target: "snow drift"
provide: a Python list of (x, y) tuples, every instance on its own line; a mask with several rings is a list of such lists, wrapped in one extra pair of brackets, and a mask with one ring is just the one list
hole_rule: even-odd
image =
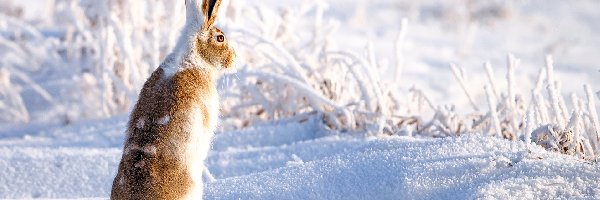
[[(222, 123), (207, 164), (217, 180), (206, 185), (209, 199), (254, 198), (278, 199), (301, 197), (359, 199), (370, 198), (397, 199), (399, 194), (407, 198), (599, 198), (597, 161), (600, 155), (600, 124), (596, 106), (600, 81), (597, 77), (598, 56), (599, 2), (587, 0), (572, 4), (557, 0), (517, 2), (513, 1), (369, 1), (357, 0), (255, 1), (232, 0), (225, 2), (220, 25), (236, 45), (240, 58), (236, 71), (223, 75), (219, 82), (222, 102)], [(0, 176), (0, 198), (63, 198), (106, 197), (121, 147), (126, 115), (146, 77), (173, 46), (184, 18), (183, 5), (164, 0), (154, 1), (37, 0), (25, 1), (5, 0), (0, 9)]]
[[(596, 183), (600, 176), (600, 169), (596, 166), (570, 156), (549, 152), (538, 146), (479, 135), (454, 138), (434, 139), (393, 136), (386, 138), (369, 137), (359, 138), (351, 135), (329, 133), (313, 119), (301, 124), (282, 121), (271, 125), (220, 134), (215, 139), (215, 145), (206, 163), (217, 180), (206, 184), (205, 199), (432, 199), (516, 198), (533, 199), (557, 198), (600, 199), (600, 186)], [(66, 128), (60, 126), (27, 131), (35, 134), (19, 137), (3, 138), (0, 144), (0, 176), (0, 193), (3, 198), (105, 198), (110, 194), (111, 181), (115, 174), (121, 153), (121, 142), (123, 135), (119, 134), (127, 121), (122, 117), (104, 121), (91, 121)], [(84, 132), (86, 137), (70, 137)]]

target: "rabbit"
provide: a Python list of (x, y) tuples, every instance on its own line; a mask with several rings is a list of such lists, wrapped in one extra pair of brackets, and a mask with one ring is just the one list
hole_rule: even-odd
[(203, 163), (207, 156), (219, 115), (219, 103), (215, 80), (219, 70), (232, 67), (236, 54), (221, 30), (214, 26), (221, 0), (204, 0), (200, 6), (196, 0), (185, 0), (186, 8), (186, 24), (174, 49), (146, 81), (140, 93), (139, 98), (130, 116), (120, 164), (112, 185), (111, 198), (116, 200), (125, 199), (202, 199), (203, 191), (202, 175), (204, 167)]

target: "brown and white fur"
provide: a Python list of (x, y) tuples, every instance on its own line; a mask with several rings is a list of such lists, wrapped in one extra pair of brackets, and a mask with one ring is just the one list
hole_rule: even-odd
[(202, 174), (204, 167), (203, 163), (208, 153), (219, 113), (219, 103), (215, 80), (218, 69), (232, 67), (235, 53), (226, 40), (222, 32), (214, 26), (221, 0), (206, 0), (200, 5), (194, 0), (186, 0), (186, 24), (175, 49), (145, 83), (129, 120), (122, 158), (112, 188), (111, 199), (166, 199), (170, 200), (181, 199), (202, 199), (203, 191)]

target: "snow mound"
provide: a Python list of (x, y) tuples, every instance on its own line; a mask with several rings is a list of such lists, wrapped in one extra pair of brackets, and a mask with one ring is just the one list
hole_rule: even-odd
[(120, 158), (120, 150), (115, 148), (102, 149), (84, 148), (61, 148), (9, 147), (0, 147), (0, 188), (0, 197), (5, 198), (74, 198), (90, 196), (107, 196), (112, 183), (112, 179)]
[[(332, 152), (329, 154), (310, 162), (295, 162), (291, 165), (268, 171), (243, 176), (220, 179), (208, 185), (206, 199), (439, 199), (457, 199), (490, 198), (508, 199), (515, 198), (600, 198), (600, 187), (596, 184), (600, 174), (599, 167), (574, 160), (573, 158), (553, 153), (549, 153), (538, 147), (529, 148), (523, 143), (514, 143), (505, 140), (478, 136), (441, 139), (423, 139), (397, 138), (354, 141), (323, 139), (331, 141), (325, 145), (317, 140), (298, 148), (309, 148), (316, 152)], [(270, 153), (266, 153), (256, 157), (266, 156)], [(348, 152), (340, 153), (348, 148)]]
[[(573, 157), (545, 151), (542, 147), (485, 136), (472, 135), (455, 138), (433, 139), (422, 139), (406, 137), (366, 138), (328, 131), (316, 120), (309, 120), (302, 123), (290, 122), (277, 122), (244, 130), (220, 133), (215, 137), (214, 146), (206, 162), (216, 181), (206, 183), (205, 199), (432, 199), (462, 199), (561, 198), (600, 199), (600, 169), (597, 165), (580, 161)], [(0, 198), (108, 198), (120, 156), (122, 138), (126, 120), (123, 116), (107, 120), (83, 122), (68, 127), (54, 126), (11, 131), (1, 129), (0, 158)], [(69, 137), (78, 132), (86, 137)], [(29, 135), (20, 137), (13, 136), (25, 133)]]

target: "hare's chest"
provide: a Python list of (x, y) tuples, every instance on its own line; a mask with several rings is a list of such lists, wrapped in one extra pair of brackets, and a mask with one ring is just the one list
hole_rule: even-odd
[(189, 116), (191, 128), (189, 134), (189, 140), (187, 141), (187, 145), (185, 157), (187, 161), (187, 168), (197, 187), (202, 187), (201, 183), (204, 166), (203, 162), (206, 158), (209, 152), (215, 128), (219, 114), (218, 101), (218, 97), (216, 96), (208, 96), (193, 106), (189, 113)]
[(218, 95), (215, 94), (206, 99), (206, 108), (209, 114), (208, 114), (209, 119), (202, 123), (205, 123), (206, 128), (213, 132), (214, 132), (215, 129), (217, 125), (220, 113), (219, 101), (218, 100)]
[(214, 95), (215, 96), (208, 96), (194, 105), (188, 114), (189, 115), (190, 131), (190, 139), (188, 145), (194, 148), (202, 149), (204, 151), (208, 151), (214, 132), (218, 120), (219, 114), (218, 96)]

